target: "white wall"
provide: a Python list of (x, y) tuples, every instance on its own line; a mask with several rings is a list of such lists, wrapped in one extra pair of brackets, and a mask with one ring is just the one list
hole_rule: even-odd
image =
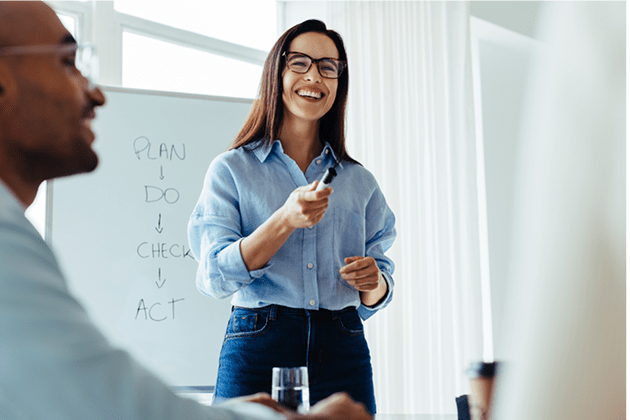
[(487, 214), (487, 234), (493, 334), (494, 338), (494, 359), (503, 361), (508, 355), (508, 349), (501, 347), (505, 330), (504, 324), (506, 308), (504, 304), (507, 292), (510, 261), (510, 251), (515, 199), (515, 175), (517, 157), (520, 147), (519, 140), (525, 93), (533, 51), (537, 47), (537, 42), (528, 37), (476, 18), (472, 18), (471, 27), (472, 32), (473, 54), (477, 54), (475, 61), (479, 84), (475, 92), (479, 97), (477, 103), (481, 105), (476, 111), (476, 120), (480, 127), (478, 134), (483, 142), (483, 152), (485, 175), (485, 199)]
[(470, 1), (470, 12), (472, 16), (502, 27), (514, 32), (533, 38), (537, 36), (537, 19), (540, 11), (544, 6), (542, 2), (532, 1)]
[(325, 22), (327, 13), (327, 1), (278, 1), (278, 35), (282, 34), (287, 29), (303, 21), (310, 19), (318, 19)]

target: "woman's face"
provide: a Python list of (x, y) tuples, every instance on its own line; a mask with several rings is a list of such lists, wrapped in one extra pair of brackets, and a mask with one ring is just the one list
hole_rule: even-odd
[[(292, 118), (307, 121), (317, 121), (331, 109), (336, 97), (338, 80), (325, 78), (320, 75), (316, 64), (312, 63), (310, 70), (303, 74), (296, 73), (285, 67), (282, 75), (283, 79), (283, 92), (282, 96), (284, 107), (284, 120)], [(339, 58), (339, 53), (333, 41), (327, 36), (321, 33), (307, 32), (296, 37), (291, 43), (288, 52), (297, 52), (308, 55), (313, 59), (325, 58)]]

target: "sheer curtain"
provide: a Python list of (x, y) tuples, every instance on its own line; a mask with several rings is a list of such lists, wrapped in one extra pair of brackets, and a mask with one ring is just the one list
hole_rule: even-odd
[(469, 362), (482, 359), (482, 272), (479, 222), (482, 215), (478, 209), (477, 155), (475, 139), (469, 30), (469, 6), (464, 2), (328, 2), (327, 24), (342, 34), (349, 56), (350, 87), (347, 131), (349, 152), (376, 176), (397, 218), (398, 239), (389, 254), (396, 262), (394, 302), (365, 324), (372, 353), (379, 413), (456, 413), (455, 396), (468, 392), (465, 370)]

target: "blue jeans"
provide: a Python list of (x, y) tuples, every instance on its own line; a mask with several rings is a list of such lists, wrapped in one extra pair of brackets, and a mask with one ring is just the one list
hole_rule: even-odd
[(334, 393), (343, 391), (364, 404), (373, 415), (376, 411), (370, 354), (364, 335), (363, 324), (355, 308), (351, 307), (338, 311), (294, 309), (276, 305), (271, 305), (262, 308), (252, 309), (236, 307), (232, 311), (221, 352), (215, 394), (216, 398), (230, 398), (262, 392), (271, 393), (272, 367), (293, 367), (304, 366), (308, 367), (310, 399), (311, 406)]

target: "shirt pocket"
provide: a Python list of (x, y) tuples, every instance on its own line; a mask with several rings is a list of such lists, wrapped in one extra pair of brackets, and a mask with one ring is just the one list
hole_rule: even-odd
[(348, 257), (359, 256), (365, 256), (365, 218), (350, 211), (343, 208), (336, 208), (334, 216), (334, 227), (333, 231), (334, 241), (334, 255), (336, 256), (334, 270), (335, 275), (339, 282), (346, 287), (356, 292), (356, 290), (343, 279), (339, 271), (345, 264), (344, 259)]

